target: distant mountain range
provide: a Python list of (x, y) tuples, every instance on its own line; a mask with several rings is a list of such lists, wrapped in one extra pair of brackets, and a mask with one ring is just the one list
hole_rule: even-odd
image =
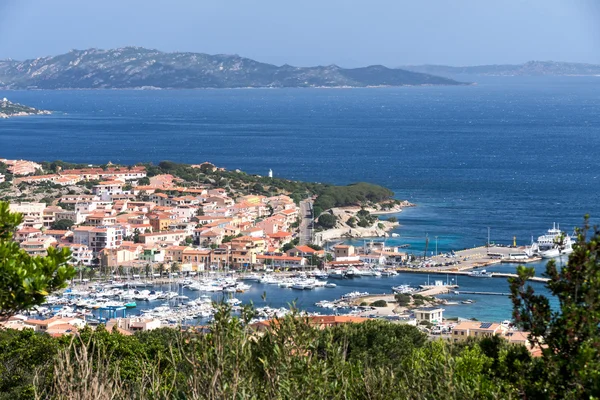
[(225, 88), (288, 87), (355, 87), (421, 85), (457, 85), (464, 84), (454, 80), (423, 73), (389, 68), (377, 65), (360, 68), (346, 69), (335, 65), (310, 67), (277, 66), (234, 55), (211, 55), (199, 53), (165, 52), (137, 47), (128, 47), (108, 50), (95, 49), (73, 50), (65, 54), (22, 61), (0, 60), (0, 89), (56, 89), (131, 88)]
[(530, 61), (526, 63), (514, 65), (490, 65), (457, 67), (438, 65), (401, 66), (400, 68), (410, 71), (445, 76), (475, 75), (486, 76), (565, 76), (574, 75), (585, 76), (600, 75), (600, 65), (579, 63), (558, 62), (548, 61)]

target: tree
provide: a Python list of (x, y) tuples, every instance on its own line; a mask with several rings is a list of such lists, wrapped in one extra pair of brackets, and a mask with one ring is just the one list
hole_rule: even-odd
[(318, 222), (323, 228), (327, 229), (332, 228), (335, 226), (337, 219), (334, 215), (328, 213), (324, 213), (319, 217)]
[(68, 248), (58, 250), (52, 247), (48, 248), (48, 255), (44, 257), (32, 257), (19, 247), (18, 243), (12, 241), (14, 231), (22, 221), (22, 215), (10, 212), (8, 202), (0, 202), (0, 317), (9, 317), (19, 312), (44, 303), (47, 295), (52, 292), (65, 287), (68, 281), (75, 276), (75, 269), (68, 264), (70, 257), (70, 252)]
[(171, 264), (170, 271), (172, 273), (179, 273), (181, 270), (181, 264), (179, 262), (175, 262)]
[(140, 243), (140, 232), (138, 228), (135, 228), (133, 232), (132, 238), (134, 243)]
[(373, 307), (387, 307), (387, 302), (384, 300), (378, 300), (370, 304)]
[(399, 305), (405, 307), (409, 305), (411, 301), (411, 297), (409, 294), (403, 293), (399, 293), (395, 295), (395, 298)]
[[(599, 398), (600, 391), (600, 231), (594, 226), (594, 235), (588, 240), (589, 225), (587, 215), (584, 227), (577, 230), (577, 242), (566, 266), (559, 270), (554, 260), (549, 261), (544, 275), (550, 279), (546, 286), (551, 295), (558, 299), (558, 309), (553, 310), (550, 305), (550, 299), (542, 294), (536, 294), (534, 289), (525, 281), (534, 276), (534, 269), (521, 266), (517, 267), (517, 278), (509, 278), (513, 308), (513, 318), (519, 326), (530, 333), (529, 339), (532, 344), (541, 346), (543, 354), (543, 376), (538, 380), (539, 390), (545, 398), (568, 399)], [(564, 238), (557, 242), (560, 250), (564, 249)]]
[(74, 222), (70, 220), (66, 219), (63, 219), (56, 221), (51, 225), (51, 229), (58, 230), (69, 230), (74, 224)]
[(294, 248), (295, 245), (291, 242), (287, 242), (289, 243), (285, 243), (282, 248), (282, 252), (284, 252), (284, 253), (293, 248)]

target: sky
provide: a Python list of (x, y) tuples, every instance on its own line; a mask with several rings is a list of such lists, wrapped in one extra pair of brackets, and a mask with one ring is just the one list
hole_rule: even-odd
[(532, 60), (544, 60), (600, 63), (600, 0), (296, 0), (0, 0), (0, 59), (10, 58), (20, 60), (64, 53), (76, 49), (140, 46), (167, 51), (181, 51), (235, 54), (278, 65), (287, 64), (302, 66), (335, 64), (346, 67), (381, 64), (391, 67), (416, 64), (477, 65), (489, 64), (520, 63)]

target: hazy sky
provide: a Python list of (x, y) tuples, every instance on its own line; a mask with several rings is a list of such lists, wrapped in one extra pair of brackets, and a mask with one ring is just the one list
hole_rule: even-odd
[(500, 63), (519, 63), (531, 60), (546, 60), (600, 63), (600, 0), (286, 0), (0, 0), (0, 58), (24, 59), (63, 53), (71, 49), (109, 48), (133, 45), (154, 48), (166, 51), (185, 51), (236, 54), (280, 65), (286, 63), (294, 65), (338, 64), (344, 66), (379, 64), (391, 66), (428, 63), (458, 65), (470, 65)]

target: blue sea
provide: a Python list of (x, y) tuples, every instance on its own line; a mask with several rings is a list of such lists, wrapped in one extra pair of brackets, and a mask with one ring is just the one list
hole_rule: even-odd
[[(477, 85), (454, 87), (417, 87), (354, 89), (267, 89), (213, 90), (0, 91), (0, 97), (32, 106), (56, 111), (53, 115), (25, 117), (0, 120), (0, 157), (92, 163), (128, 163), (168, 160), (190, 163), (209, 161), (224, 167), (264, 175), (272, 168), (276, 177), (341, 184), (363, 181), (377, 183), (394, 190), (398, 199), (406, 199), (418, 205), (398, 215), (401, 225), (388, 243), (409, 244), (412, 251), (422, 252), (428, 236), (430, 251), (449, 251), (486, 243), (489, 228), (491, 242), (527, 244), (557, 222), (567, 232), (580, 225), (588, 212), (597, 223), (600, 212), (600, 77), (487, 77), (477, 79)], [(501, 307), (492, 301), (490, 307)]]

